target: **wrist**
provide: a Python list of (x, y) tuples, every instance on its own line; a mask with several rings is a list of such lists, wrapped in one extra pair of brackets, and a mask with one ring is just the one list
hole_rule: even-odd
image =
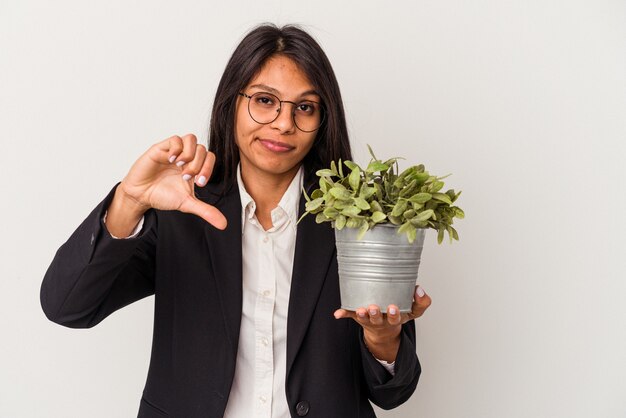
[(107, 214), (106, 227), (111, 235), (119, 237), (126, 237), (130, 235), (142, 218), (149, 207), (140, 203), (135, 199), (126, 194), (123, 189), (122, 184), (116, 189), (114, 197), (107, 210)]
[(369, 351), (375, 358), (389, 362), (395, 361), (400, 344), (401, 336), (400, 337), (401, 330), (401, 326), (400, 326), (391, 330), (380, 331), (375, 331), (364, 329), (364, 342)]
[(114, 205), (119, 209), (129, 214), (134, 215), (138, 215), (140, 218), (151, 206), (142, 203), (130, 194), (126, 192), (124, 181), (122, 181), (117, 187), (112, 201), (110, 206)]

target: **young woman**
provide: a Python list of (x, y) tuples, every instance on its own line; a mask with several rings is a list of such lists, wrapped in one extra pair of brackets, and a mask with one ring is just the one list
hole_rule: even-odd
[(301, 28), (263, 25), (250, 32), (237, 47), (222, 76), (213, 107), (208, 151), (193, 135), (173, 136), (152, 146), (135, 162), (128, 173), (58, 251), (42, 283), (41, 300), (45, 314), (53, 321), (69, 327), (92, 327), (116, 310), (146, 296), (155, 294), (155, 323), (150, 368), (139, 411), (139, 417), (341, 417), (374, 417), (370, 400), (383, 408), (392, 408), (407, 400), (415, 389), (421, 369), (416, 355), (414, 321), (430, 304), (430, 298), (417, 286), (412, 312), (400, 314), (393, 304), (384, 316), (375, 304), (351, 312), (340, 309), (338, 278), (333, 229), (308, 217), (295, 226), (303, 205), (301, 190), (315, 185), (315, 171), (333, 160), (350, 159), (350, 149), (340, 92), (329, 61), (317, 43)]

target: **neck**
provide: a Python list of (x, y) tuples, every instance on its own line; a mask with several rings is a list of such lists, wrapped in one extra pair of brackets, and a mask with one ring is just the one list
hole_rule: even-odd
[(271, 220), (271, 211), (276, 208), (292, 181), (298, 171), (299, 167), (298, 165), (288, 172), (281, 175), (272, 175), (254, 170), (248, 170), (243, 162), (241, 165), (241, 176), (247, 192), (253, 199), (256, 205), (256, 209), (255, 213), (259, 221), (265, 229), (269, 229), (272, 225)]

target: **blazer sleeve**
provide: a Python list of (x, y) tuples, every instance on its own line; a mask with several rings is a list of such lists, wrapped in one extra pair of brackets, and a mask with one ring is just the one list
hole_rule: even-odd
[(421, 367), (416, 353), (415, 336), (415, 322), (411, 320), (402, 326), (400, 347), (395, 362), (395, 375), (391, 375), (373, 356), (365, 345), (362, 327), (359, 336), (361, 351), (361, 355), (365, 380), (370, 399), (375, 404), (383, 409), (391, 409), (396, 407), (408, 400), (415, 390), (421, 373)]
[(40, 290), (40, 300), (44, 313), (51, 321), (72, 328), (88, 328), (97, 324), (113, 312), (131, 303), (154, 293), (154, 268), (156, 233), (156, 216), (153, 210), (146, 212), (143, 228), (138, 237), (127, 239), (113, 239), (102, 222), (103, 216), (113, 198), (117, 185), (80, 225), (67, 241), (59, 249), (45, 275)]

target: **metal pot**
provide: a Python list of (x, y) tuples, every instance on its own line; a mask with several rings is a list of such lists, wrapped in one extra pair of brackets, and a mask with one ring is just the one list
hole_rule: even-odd
[(418, 229), (414, 243), (409, 243), (405, 234), (397, 234), (398, 226), (391, 224), (379, 224), (367, 232), (362, 239), (357, 240), (358, 228), (345, 228), (335, 231), (342, 308), (352, 310), (372, 304), (377, 304), (385, 313), (389, 304), (396, 304), (402, 312), (410, 312), (425, 234), (425, 229)]

